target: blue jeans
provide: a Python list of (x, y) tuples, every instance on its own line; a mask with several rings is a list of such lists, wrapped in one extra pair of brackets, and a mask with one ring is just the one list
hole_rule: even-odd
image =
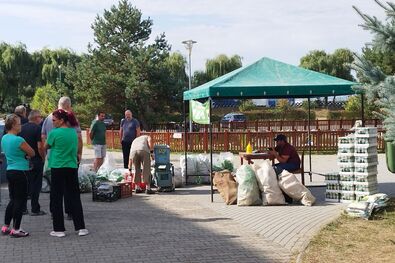
[(274, 165), (274, 169), (275, 169), (277, 175), (281, 173), (284, 170), (286, 170), (290, 172), (294, 171), (298, 169), (300, 165), (298, 165), (294, 163), (278, 163)]

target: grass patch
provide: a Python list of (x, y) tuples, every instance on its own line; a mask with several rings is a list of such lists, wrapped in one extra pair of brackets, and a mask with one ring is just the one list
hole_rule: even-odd
[[(314, 238), (310, 243), (302, 257), (301, 262), (326, 262), (330, 263), (345, 262), (356, 262), (360, 263), (367, 262), (394, 262), (395, 254), (395, 198), (391, 198), (390, 205), (384, 212), (377, 215), (371, 220), (365, 220), (357, 218), (353, 218), (343, 215), (339, 218), (322, 229)], [(292, 261), (296, 263), (296, 255)]]

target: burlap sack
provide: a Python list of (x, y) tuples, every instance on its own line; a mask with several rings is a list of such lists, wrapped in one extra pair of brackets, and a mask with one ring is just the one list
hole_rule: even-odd
[(310, 206), (314, 204), (316, 199), (307, 188), (298, 181), (294, 174), (291, 173), (285, 170), (283, 170), (279, 177), (279, 185), (282, 190), (288, 195), (292, 198), (298, 201), (300, 200), (302, 204), (306, 206)]
[(265, 160), (265, 162), (261, 163), (259, 168), (257, 169), (256, 176), (257, 182), (262, 194), (262, 201), (263, 205), (284, 205), (285, 201), (284, 197), (278, 183), (277, 177), (273, 168), (269, 160)]
[(237, 206), (245, 206), (258, 205), (262, 204), (260, 197), (259, 190), (256, 179), (255, 173), (252, 168), (248, 165), (243, 165), (239, 167), (236, 173), (236, 178), (238, 183), (238, 187)]
[(230, 171), (226, 170), (222, 170), (224, 171), (217, 172), (214, 174), (213, 179), (213, 184), (218, 190), (218, 191), (225, 202), (228, 205), (236, 204), (237, 198), (237, 184), (233, 176)]

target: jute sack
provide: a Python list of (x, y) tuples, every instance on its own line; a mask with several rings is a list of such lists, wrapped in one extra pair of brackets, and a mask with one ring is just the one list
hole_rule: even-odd
[(213, 177), (213, 184), (216, 188), (217, 186), (218, 191), (225, 202), (228, 205), (236, 204), (237, 198), (237, 184), (233, 176), (230, 171), (226, 170), (224, 170), (219, 172), (215, 172), (215, 173)]
[(256, 179), (255, 173), (252, 168), (248, 165), (243, 165), (239, 167), (236, 173), (236, 178), (238, 183), (237, 204), (239, 206), (245, 206), (258, 205), (262, 204), (260, 197), (259, 190)]
[(278, 183), (277, 177), (273, 168), (271, 165), (270, 161), (266, 160), (260, 164), (260, 168), (257, 169), (256, 176), (257, 182), (262, 194), (262, 201), (263, 205), (284, 205), (285, 201), (284, 197)]
[(302, 204), (306, 206), (310, 206), (314, 204), (316, 199), (307, 188), (298, 181), (294, 174), (291, 173), (285, 170), (283, 170), (279, 177), (279, 185), (282, 190), (288, 195), (292, 198), (298, 201), (300, 200)]

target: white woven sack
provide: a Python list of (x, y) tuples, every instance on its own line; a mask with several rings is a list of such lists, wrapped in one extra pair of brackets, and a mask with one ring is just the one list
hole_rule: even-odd
[(271, 165), (270, 161), (266, 160), (260, 164), (260, 168), (258, 168), (256, 175), (257, 182), (262, 194), (262, 205), (285, 205), (285, 199), (279, 186), (277, 178), (274, 170)]
[(307, 188), (298, 181), (294, 174), (291, 173), (286, 170), (283, 170), (279, 177), (279, 185), (282, 190), (288, 195), (292, 198), (298, 201), (300, 200), (303, 205), (310, 206), (315, 203), (315, 198)]
[(238, 184), (237, 206), (243, 206), (260, 205), (262, 202), (259, 193), (259, 189), (257, 183), (255, 174), (251, 166), (247, 165), (243, 165), (239, 167), (236, 173), (236, 177)]

